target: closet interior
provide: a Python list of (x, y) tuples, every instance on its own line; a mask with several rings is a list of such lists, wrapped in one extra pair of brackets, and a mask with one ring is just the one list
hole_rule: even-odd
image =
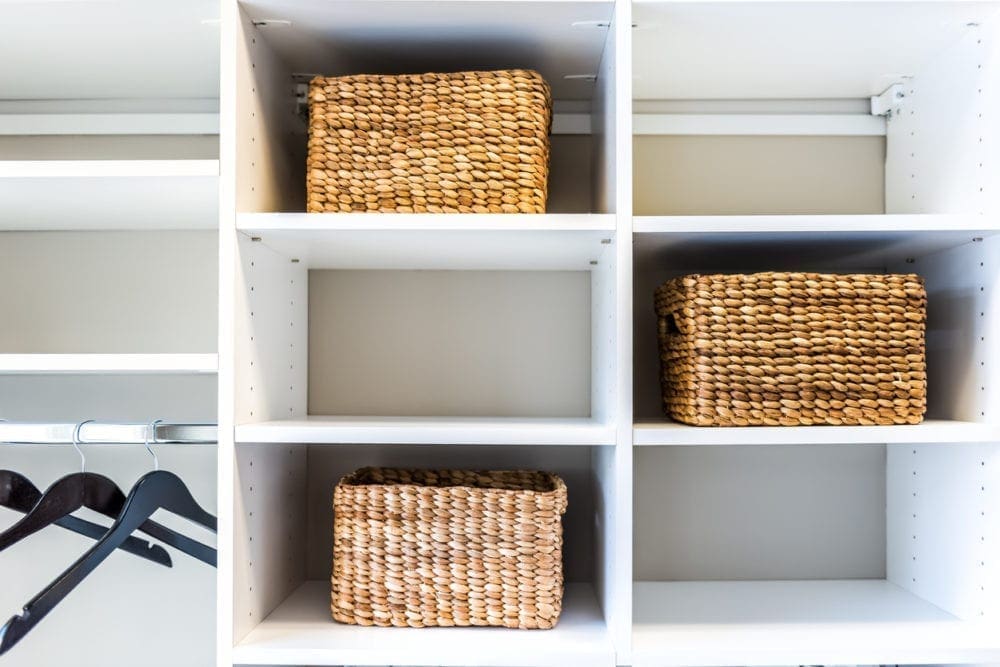
[[(996, 662), (1000, 540), (991, 512), (1000, 506), (1000, 423), (995, 385), (1000, 262), (998, 2), (934, 0), (743, 2), (712, 0), (188, 0), (166, 3), (84, 0), (70, 3), (5, 2), (1, 61), (0, 116), (0, 306), (0, 468), (18, 470), (40, 487), (80, 467), (78, 454), (64, 444), (7, 444), (17, 423), (218, 423), (218, 445), (155, 444), (160, 466), (181, 476), (201, 505), (218, 515), (218, 571), (178, 557), (169, 576), (152, 576), (143, 561), (117, 553), (18, 646), (17, 664), (198, 665), (654, 666), (832, 664), (972, 664)], [(689, 427), (662, 416), (653, 290), (675, 275), (775, 271), (919, 273), (928, 289), (928, 412), (919, 426)], [(363, 466), (548, 470), (567, 481), (570, 506), (563, 522), (566, 593), (559, 624), (549, 632), (486, 628), (373, 628), (336, 624), (329, 615), (334, 486), (339, 478)], [(306, 213), (307, 84), (315, 76), (507, 69), (534, 68), (550, 83), (554, 97), (548, 213), (535, 215)], [(88, 545), (81, 537), (54, 529), (1, 553), (0, 611), (13, 613)], [(128, 488), (155, 464), (142, 446), (84, 443), (87, 467)], [(119, 602), (142, 594), (142, 612)], [(18, 517), (0, 508), (1, 529)]]
[[(53, 482), (82, 468), (66, 431), (85, 420), (97, 420), (79, 428), (86, 471), (111, 478), (125, 493), (156, 464), (132, 432), (146, 432), (149, 422), (212, 424), (197, 444), (155, 444), (159, 468), (180, 475), (201, 506), (216, 511), (216, 429), (218, 397), (219, 10), (217, 3), (187, 0), (169, 3), (93, 2), (4, 4), (0, 76), (0, 279), (6, 287), (0, 297), (0, 468), (15, 470), (43, 491)], [(88, 664), (212, 665), (215, 643), (215, 568), (177, 555), (170, 570), (118, 551), (109, 557), (4, 657), (17, 665)], [(0, 610), (5, 621), (95, 542), (68, 531), (50, 527), (0, 552)], [(163, 523), (214, 546), (214, 535), (168, 516)], [(0, 508), (0, 526), (5, 530), (24, 515)], [(116, 444), (125, 430), (132, 444)]]

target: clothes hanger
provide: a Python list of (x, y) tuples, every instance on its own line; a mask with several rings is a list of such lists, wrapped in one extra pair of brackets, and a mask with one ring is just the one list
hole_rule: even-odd
[[(78, 510), (85, 507), (114, 519), (118, 518), (125, 505), (126, 496), (110, 478), (86, 471), (86, 460), (80, 448), (79, 432), (83, 425), (94, 420), (88, 420), (76, 425), (73, 434), (73, 445), (81, 459), (82, 472), (68, 475), (58, 480), (49, 487), (31, 510), (16, 523), (0, 534), (0, 547), (1, 551)], [(211, 565), (215, 565), (216, 550), (153, 521), (144, 521), (138, 529), (143, 533)], [(147, 433), (147, 450), (151, 452)], [(158, 420), (150, 425), (153, 430)]]
[[(0, 506), (25, 514), (31, 511), (42, 497), (41, 491), (29, 480), (19, 473), (9, 470), (0, 470)], [(168, 553), (161, 547), (135, 537), (129, 537), (119, 549), (171, 568), (172, 562)], [(68, 530), (96, 540), (103, 536), (107, 531), (107, 527), (73, 516), (66, 516), (53, 523)]]
[[(168, 511), (213, 531), (217, 532), (217, 518), (206, 511), (197, 503), (182, 480), (175, 474), (157, 469), (141, 477), (129, 494), (121, 514), (102, 538), (46, 588), (24, 606), (21, 613), (10, 618), (0, 630), (0, 655), (4, 654), (19, 641), (122, 543), (133, 532), (141, 527), (152, 514), (161, 509)], [(213, 548), (211, 565), (215, 565), (216, 552)]]

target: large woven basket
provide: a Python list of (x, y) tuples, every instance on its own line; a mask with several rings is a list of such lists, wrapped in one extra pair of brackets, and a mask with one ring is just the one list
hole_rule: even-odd
[(880, 425), (920, 423), (926, 406), (925, 325), (926, 293), (919, 275), (837, 275), (806, 273), (761, 273), (748, 275), (689, 275), (668, 281), (656, 290), (663, 402), (666, 414), (682, 423), (711, 426), (786, 425)]
[(563, 590), (561, 518), (567, 507), (567, 488), (559, 476), (533, 471), (499, 471), (419, 470), (364, 468), (341, 480), (334, 491), (334, 553), (331, 609), (335, 621), (368, 626), (426, 627), (431, 626), (500, 626), (510, 628), (554, 628), (560, 613)]
[(307, 165), (307, 212), (545, 213), (550, 148), (551, 94), (548, 85), (536, 71), (512, 70), (406, 75), (366, 75), (313, 78), (309, 93), (310, 120)]

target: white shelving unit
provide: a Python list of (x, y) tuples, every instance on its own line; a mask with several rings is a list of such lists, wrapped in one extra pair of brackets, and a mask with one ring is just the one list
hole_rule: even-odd
[[(215, 574), (177, 560), (168, 578), (123, 559), (94, 574), (105, 577), (26, 640), (15, 661), (26, 667), (99, 660), (103, 665), (341, 665), (631, 667), (829, 664), (974, 664), (1000, 662), (1000, 531), (1000, 390), (994, 381), (1000, 361), (1000, 132), (1000, 3), (992, 1), (362, 0), (179, 0), (168, 3), (78, 1), (6, 3), (0, 65), (0, 284), (0, 419), (71, 424), (73, 420), (219, 422), (219, 444), (207, 454), (159, 446), (163, 467), (180, 471), (202, 504), (218, 511), (219, 568)], [(918, 272), (928, 292), (928, 419), (915, 426), (695, 428), (662, 416), (652, 290), (682, 273), (763, 271)], [(337, 625), (328, 613), (333, 488), (340, 476), (365, 465), (550, 470), (567, 480), (570, 502), (564, 521), (566, 593), (561, 621), (552, 632), (470, 628), (396, 629)], [(534, 67), (550, 82), (555, 100), (548, 213), (540, 215), (305, 214), (306, 122), (298, 87), (315, 75)], [(0, 552), (0, 607), (17, 609), (78, 544)], [(47, 482), (79, 463), (63, 447), (0, 446), (0, 463)], [(150, 464), (145, 452), (87, 444), (88, 467), (128, 484)], [(138, 589), (157, 603), (141, 611), (115, 604)]]
[[(996, 3), (765, 3), (679, 2), (633, 1), (634, 150), (633, 431), (634, 456), (633, 631), (629, 662), (634, 666), (693, 665), (972, 663), (997, 661), (997, 608), (987, 592), (996, 583), (994, 531), (985, 520), (996, 504), (998, 436), (990, 368), (995, 367), (998, 201), (995, 164), (986, 158), (997, 138), (984, 119), (997, 116), (999, 99), (983, 74), (996, 68)], [(928, 290), (928, 415), (916, 426), (783, 428), (696, 428), (662, 417), (652, 292), (664, 280), (687, 273), (741, 273), (767, 270), (920, 274)], [(872, 97), (888, 100), (889, 113), (876, 117)]]

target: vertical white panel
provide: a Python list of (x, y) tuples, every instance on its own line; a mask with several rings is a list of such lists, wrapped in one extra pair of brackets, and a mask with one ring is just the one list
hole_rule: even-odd
[(305, 206), (304, 170), (306, 141), (303, 132), (292, 133), (303, 124), (297, 113), (296, 85), (288, 68), (267, 44), (267, 27), (256, 27), (242, 10), (238, 8), (240, 28), (237, 33), (236, 94), (236, 210), (241, 212), (302, 211)]
[(934, 444), (930, 445), (892, 445), (888, 447), (887, 474), (887, 575), (889, 580), (963, 619), (996, 619), (1000, 599), (996, 594), (1000, 576), (1000, 532), (995, 515), (1000, 503), (1000, 444)]
[(307, 506), (306, 499), (307, 447), (300, 445), (240, 445), (237, 452), (235, 512), (234, 585), (234, 632), (237, 642), (260, 622), (304, 580), (306, 560), (306, 528)]
[(931, 417), (994, 423), (998, 418), (996, 403), (1000, 396), (995, 378), (997, 370), (997, 333), (1000, 329), (1000, 290), (997, 285), (1000, 274), (1000, 239), (991, 236), (975, 240), (970, 236), (968, 243), (937, 253), (912, 259), (910, 263), (901, 262), (890, 267), (894, 272), (916, 272), (924, 277), (928, 296), (927, 350), (928, 376), (928, 412)]
[(616, 311), (617, 249), (614, 243), (614, 234), (609, 234), (597, 264), (590, 273), (591, 283), (591, 359), (591, 408), (590, 413), (591, 417), (604, 423), (613, 423), (616, 417), (617, 388), (616, 383), (618, 364), (616, 341)]
[(236, 295), (236, 341), (235, 368), (237, 424), (303, 417), (306, 412), (308, 347), (307, 273), (304, 266), (269, 249), (262, 243), (238, 234), (240, 258)]
[(235, 642), (234, 602), (235, 500), (236, 461), (234, 448), (235, 386), (235, 344), (236, 340), (235, 307), (237, 267), (236, 210), (237, 148), (236, 117), (239, 97), (237, 68), (245, 63), (243, 35), (244, 27), (240, 20), (240, 10), (236, 0), (220, 0), (220, 62), (219, 209), (218, 414), (219, 433), (217, 470), (218, 524), (218, 560), (216, 582), (216, 667), (230, 667), (232, 663), (232, 649)]
[(617, 664), (631, 664), (632, 586), (632, 523), (633, 501), (632, 425), (633, 417), (632, 366), (632, 296), (633, 284), (632, 204), (632, 3), (621, 1), (616, 3), (608, 40), (602, 60), (597, 96), (604, 113), (598, 113), (595, 123), (607, 154), (606, 160), (605, 197), (614, 202), (611, 210), (617, 214), (615, 276), (615, 344), (617, 360), (614, 380), (616, 403), (614, 418), (617, 426), (617, 445), (614, 451), (614, 525), (608, 528), (608, 536), (614, 535), (614, 545), (602, 570), (609, 579), (602, 595), (602, 602), (615, 648)]
[(886, 208), (887, 213), (963, 213), (996, 215), (1000, 210), (1000, 168), (997, 115), (1000, 110), (1000, 88), (997, 84), (997, 73), (1000, 68), (996, 23), (968, 27), (964, 38), (930, 63), (912, 79), (904, 82), (904, 95), (893, 108), (887, 127)]

